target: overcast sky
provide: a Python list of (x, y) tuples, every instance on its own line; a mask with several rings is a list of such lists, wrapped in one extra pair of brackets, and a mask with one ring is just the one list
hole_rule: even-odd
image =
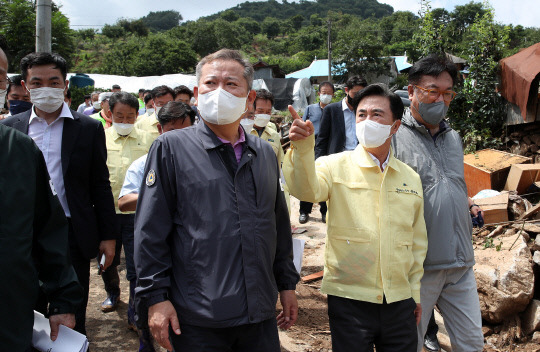
[[(135, 19), (145, 16), (151, 11), (175, 10), (181, 13), (185, 21), (194, 20), (202, 16), (207, 16), (245, 2), (245, 0), (162, 0), (155, 1), (141, 0), (95, 0), (91, 1), (83, 0), (54, 0), (57, 4), (62, 6), (62, 12), (70, 19), (70, 23), (73, 29), (86, 28), (92, 26), (98, 28), (104, 24), (114, 24), (118, 18), (128, 18)], [(540, 7), (537, 0), (490, 0), (491, 4), (494, 8), (496, 21), (506, 24), (521, 25), (525, 27), (540, 27)], [(420, 6), (419, 0), (378, 0), (393, 6), (395, 11), (406, 10), (417, 13)], [(431, 0), (432, 8), (443, 7), (450, 11), (457, 5), (467, 4), (470, 0)], [(268, 1), (266, 0), (251, 0), (255, 1)], [(292, 3), (296, 0), (288, 0)]]

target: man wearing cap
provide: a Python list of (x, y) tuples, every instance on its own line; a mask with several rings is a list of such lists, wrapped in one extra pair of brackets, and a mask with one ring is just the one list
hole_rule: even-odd
[(101, 109), (100, 111), (93, 114), (89, 116), (101, 122), (105, 130), (106, 129), (112, 126), (112, 121), (109, 115), (109, 98), (114, 93), (110, 92), (104, 92), (99, 94), (98, 102), (99, 102)]

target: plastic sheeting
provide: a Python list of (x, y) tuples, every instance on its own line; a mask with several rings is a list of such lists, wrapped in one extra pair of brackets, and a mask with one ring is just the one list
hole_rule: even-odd
[[(118, 84), (124, 92), (137, 93), (142, 88), (150, 90), (161, 85), (166, 85), (172, 88), (181, 85), (185, 85), (192, 90), (196, 83), (196, 79), (195, 75), (177, 74), (172, 74), (160, 76), (147, 76), (143, 77), (125, 76), (98, 74), (86, 74), (95, 81), (95, 89), (101, 89), (99, 88), (110, 90), (113, 84)], [(74, 73), (68, 73), (67, 79), (75, 75)]]
[(304, 111), (307, 105), (314, 103), (316, 99), (316, 93), (308, 79), (297, 79), (293, 78), (285, 79), (277, 78), (279, 79), (262, 79), (254, 80), (253, 89), (265, 89), (271, 92), (274, 96), (275, 101), (273, 106), (277, 110), (287, 110), (287, 105), (292, 105), (297, 112)]
[(504, 98), (510, 102), (516, 105), (520, 108), (523, 119), (526, 120), (527, 112), (527, 106), (531, 85), (533, 81), (540, 72), (540, 43), (537, 43), (515, 54), (500, 61), (501, 67), (502, 86), (501, 93)]

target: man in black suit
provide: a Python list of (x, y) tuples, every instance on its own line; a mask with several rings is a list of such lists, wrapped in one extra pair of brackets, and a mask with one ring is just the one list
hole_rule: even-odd
[(79, 281), (85, 290), (85, 300), (76, 313), (76, 330), (85, 334), (85, 317), (89, 286), (90, 260), (98, 254), (105, 254), (105, 270), (111, 263), (114, 256), (117, 234), (114, 205), (106, 162), (105, 136), (102, 124), (98, 121), (69, 109), (64, 100), (64, 94), (68, 84), (66, 78), (67, 70), (65, 60), (57, 54), (41, 53), (31, 53), (21, 60), (22, 83), (24, 88), (30, 92), (30, 98), (33, 105), (32, 109), (4, 120), (0, 122), (31, 136), (42, 151), (52, 182), (69, 223), (69, 246), (71, 260)]
[[(318, 157), (355, 149), (358, 142), (356, 136), (356, 121), (355, 114), (352, 110), (352, 100), (357, 92), (368, 86), (366, 80), (359, 76), (352, 76), (347, 80), (345, 89), (346, 95), (344, 99), (340, 102), (329, 104), (324, 107), (320, 123), (320, 127), (316, 137), (315, 154), (316, 159)], [(303, 206), (300, 210), (299, 223), (306, 223), (309, 219), (309, 214)], [(327, 207), (325, 201), (320, 204), (320, 210), (323, 222), (326, 222), (326, 217)]]
[(366, 80), (359, 76), (352, 76), (347, 80), (345, 89), (346, 95), (344, 99), (340, 102), (330, 104), (325, 107), (323, 111), (319, 133), (316, 140), (315, 153), (316, 158), (323, 156), (341, 152), (347, 150), (354, 150), (357, 145), (355, 115), (353, 111), (351, 102), (357, 92), (368, 86)]

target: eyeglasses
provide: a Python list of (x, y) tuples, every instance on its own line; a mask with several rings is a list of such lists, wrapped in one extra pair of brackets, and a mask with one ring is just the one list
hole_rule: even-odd
[(457, 93), (451, 90), (448, 90), (442, 91), (438, 89), (432, 88), (425, 88), (414, 85), (412, 86), (419, 89), (423, 92), (423, 94), (428, 96), (430, 100), (434, 100), (438, 99), (440, 95), (442, 95), (445, 102), (450, 102), (454, 99), (457, 94)]
[(6, 76), (4, 79), (0, 79), (0, 86), (6, 86), (6, 88), (7, 90), (7, 86), (11, 84), (12, 83), (9, 77)]

